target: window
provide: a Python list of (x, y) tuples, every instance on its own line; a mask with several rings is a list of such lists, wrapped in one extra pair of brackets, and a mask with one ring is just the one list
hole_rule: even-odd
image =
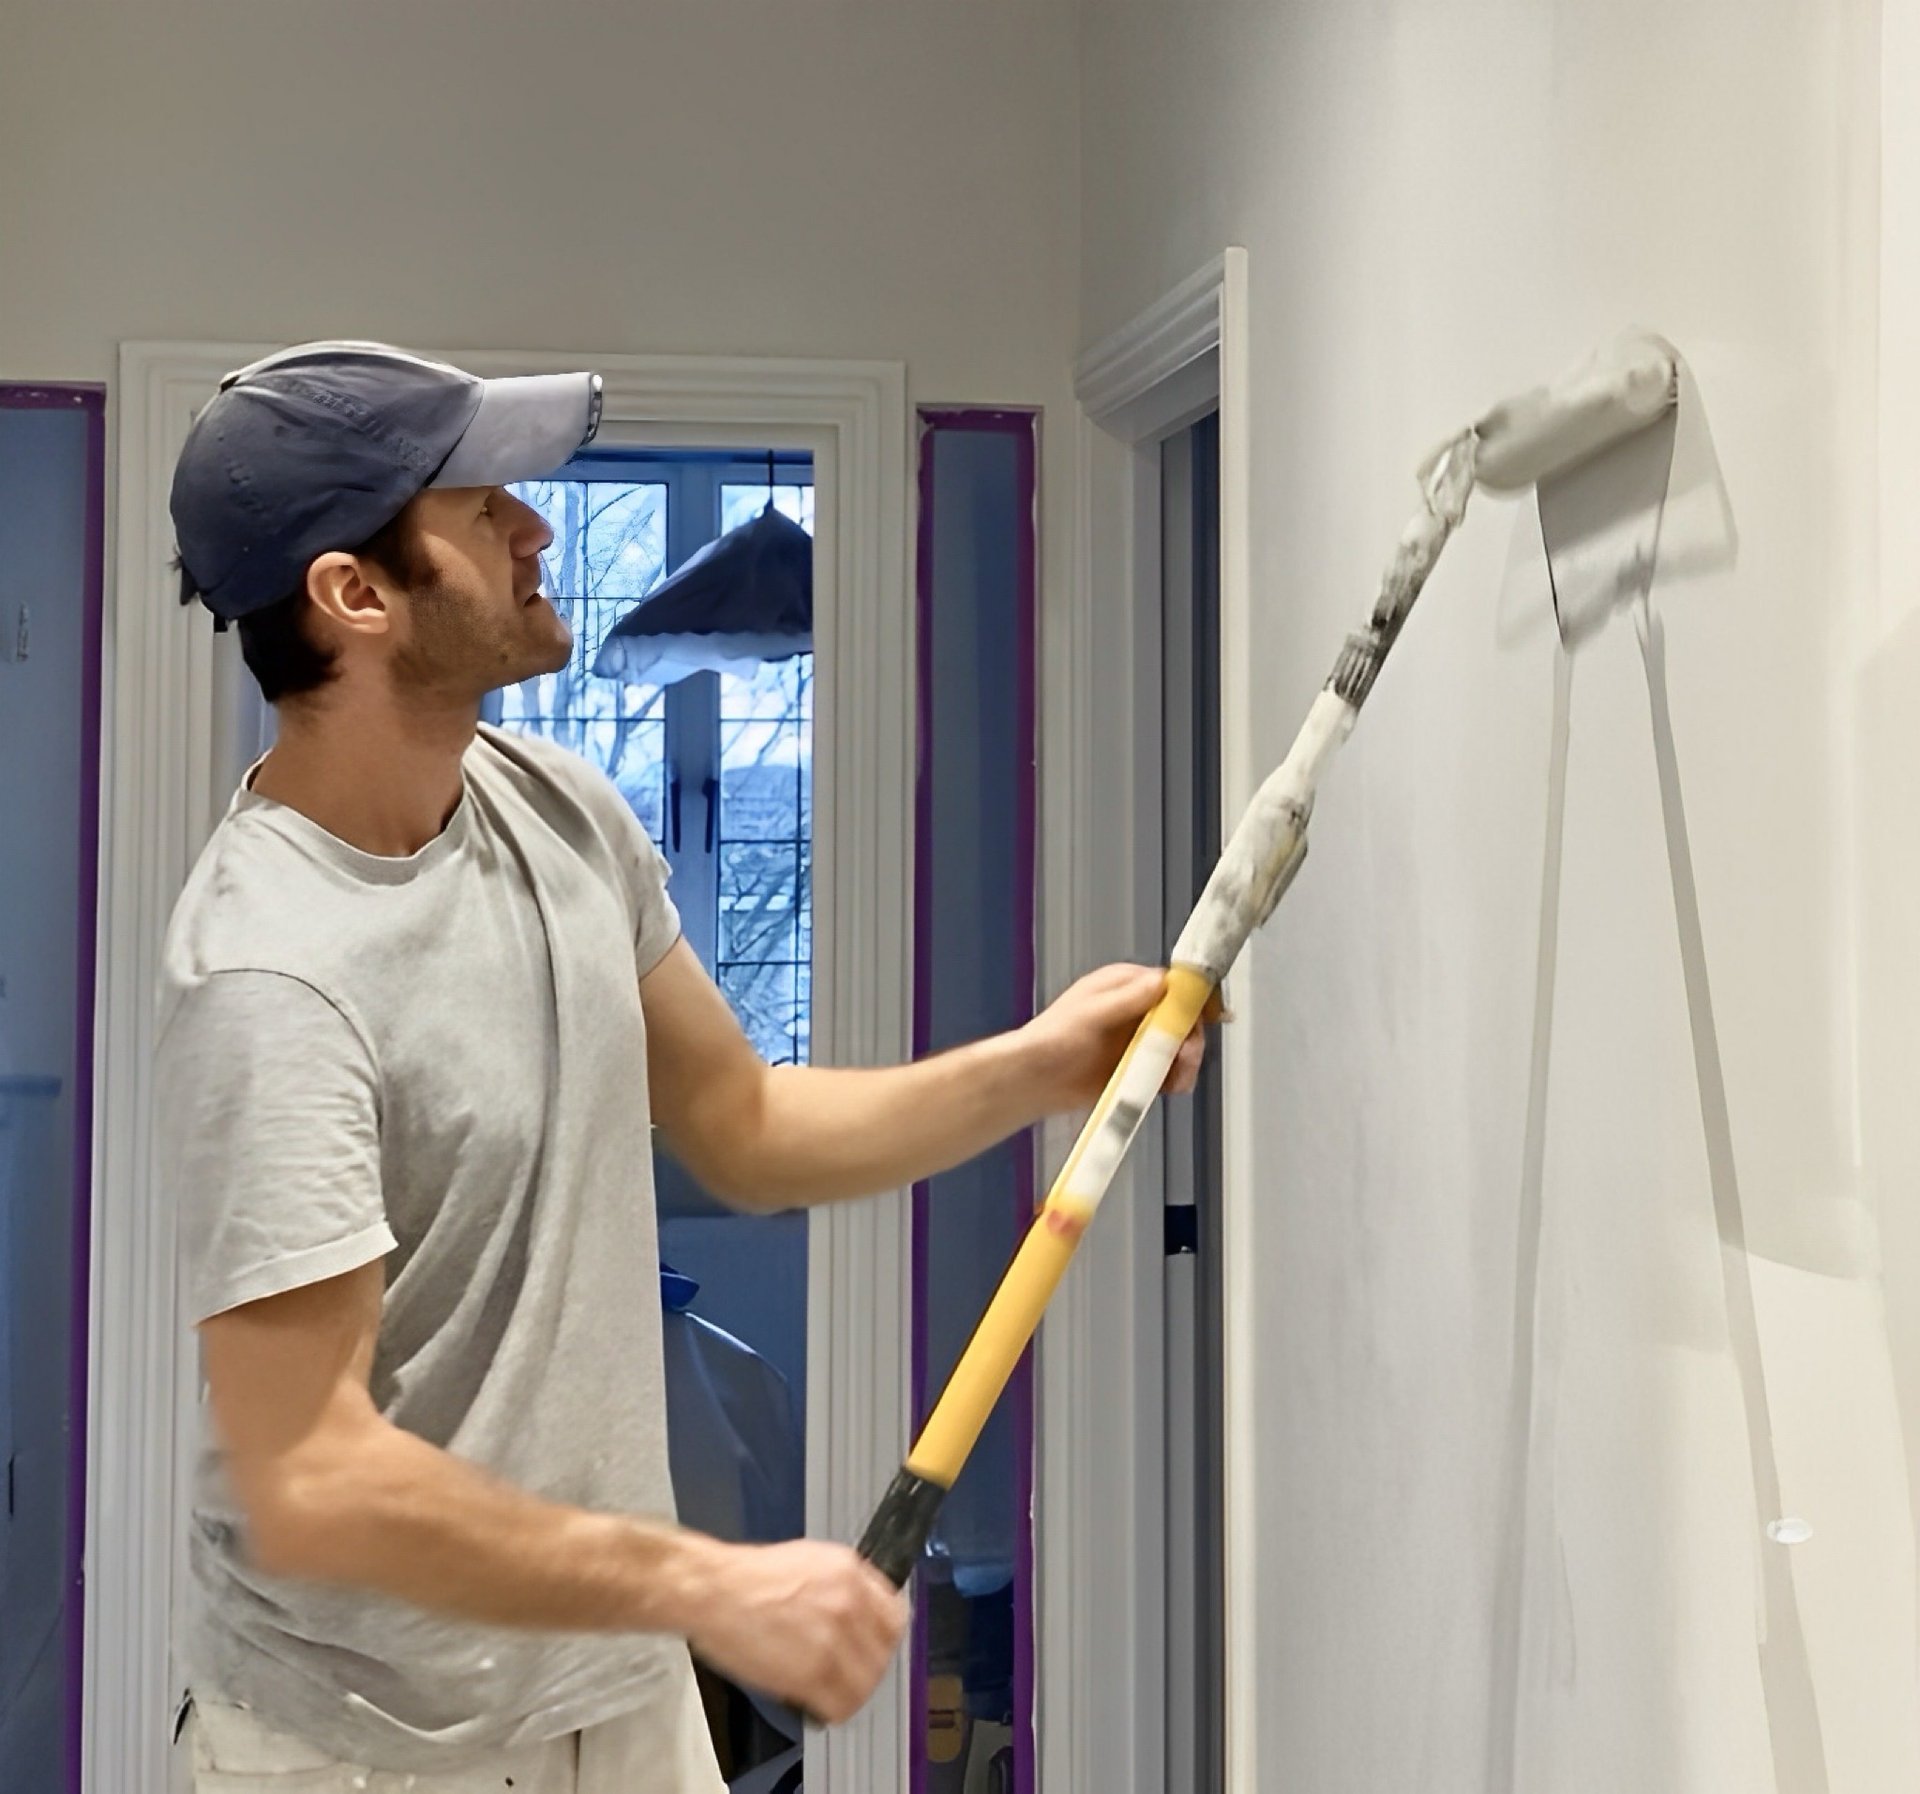
[(755, 516), (769, 501), (811, 532), (815, 512), (811, 465), (785, 462), (770, 483), (764, 459), (603, 455), (582, 458), (556, 478), (513, 488), (555, 531), (546, 560), (546, 587), (574, 629), (574, 653), (563, 671), (509, 688), (499, 695), (497, 721), (507, 729), (545, 737), (591, 760), (615, 782), (668, 861), (687, 937), (728, 998), (757, 1049), (770, 1063), (803, 1062), (809, 1053), (811, 995), (812, 655), (761, 664), (750, 676), (702, 673), (668, 686), (631, 686), (593, 676), (591, 669), (609, 628), (700, 545)]

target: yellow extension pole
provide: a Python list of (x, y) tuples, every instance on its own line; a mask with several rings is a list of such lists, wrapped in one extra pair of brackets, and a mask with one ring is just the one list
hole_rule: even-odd
[(1112, 1075), (885, 1499), (876, 1511), (859, 1550), (901, 1586), (922, 1552), (941, 1498), (953, 1486), (1034, 1333), (1123, 1154), (1142, 1122), (1180, 1047), (1202, 1020), (1216, 985), (1205, 973), (1177, 965), (1168, 975), (1167, 990), (1143, 1022)]

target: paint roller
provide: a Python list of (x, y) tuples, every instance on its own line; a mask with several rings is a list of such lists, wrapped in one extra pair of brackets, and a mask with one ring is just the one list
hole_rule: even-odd
[(941, 1503), (957, 1479), (1127, 1151), (1166, 1080), (1180, 1046), (1199, 1021), (1251, 934), (1271, 915), (1303, 862), (1314, 797), (1328, 763), (1348, 735), (1445, 544), (1461, 522), (1474, 488), (1515, 493), (1579, 466), (1673, 414), (1679, 396), (1679, 360), (1672, 346), (1650, 334), (1630, 332), (1554, 383), (1507, 400), (1440, 445), (1419, 467), (1421, 504), (1401, 536), (1366, 626), (1349, 637), (1285, 759), (1261, 786), (1232, 835), (1174, 948), (1164, 993), (1139, 1029), (1085, 1124), (955, 1369), (861, 1539), (858, 1551), (898, 1587), (904, 1585), (924, 1551)]

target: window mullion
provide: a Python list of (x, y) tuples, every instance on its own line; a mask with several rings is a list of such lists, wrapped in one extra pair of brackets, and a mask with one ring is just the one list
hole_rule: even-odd
[(675, 894), (688, 942), (710, 971), (714, 967), (718, 949), (718, 890), (715, 852), (707, 845), (714, 832), (709, 815), (709, 793), (717, 776), (717, 679), (705, 672), (683, 680), (668, 690), (668, 749), (670, 771), (680, 782), (680, 835), (669, 854)]

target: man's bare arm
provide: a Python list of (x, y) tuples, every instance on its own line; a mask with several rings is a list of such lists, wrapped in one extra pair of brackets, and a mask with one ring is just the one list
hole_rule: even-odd
[(900, 1598), (871, 1569), (841, 1547), (804, 1542), (768, 1547), (734, 1547), (664, 1523), (567, 1507), (517, 1489), (389, 1423), (374, 1406), (368, 1384), (384, 1289), (383, 1268), (377, 1265), (244, 1306), (203, 1323), (204, 1363), (229, 1477), (246, 1519), (249, 1550), (268, 1574), (373, 1591), (484, 1624), (573, 1631), (660, 1632), (686, 1636), (714, 1666), (835, 1720), (858, 1709), (883, 1673), (904, 1622)]
[[(1164, 971), (1118, 965), (1089, 976), (1025, 1028), (904, 1066), (864, 1069), (764, 1065), (728, 1005), (684, 939), (642, 980), (652, 1112), (679, 1161), (714, 1194), (743, 1209), (777, 1209), (901, 1188), (964, 1162), (1048, 1115), (1092, 1102), (1164, 985)], [(1169, 1088), (1189, 1089), (1197, 1074), (1202, 1044), (1196, 1034), (1176, 1063)]]

